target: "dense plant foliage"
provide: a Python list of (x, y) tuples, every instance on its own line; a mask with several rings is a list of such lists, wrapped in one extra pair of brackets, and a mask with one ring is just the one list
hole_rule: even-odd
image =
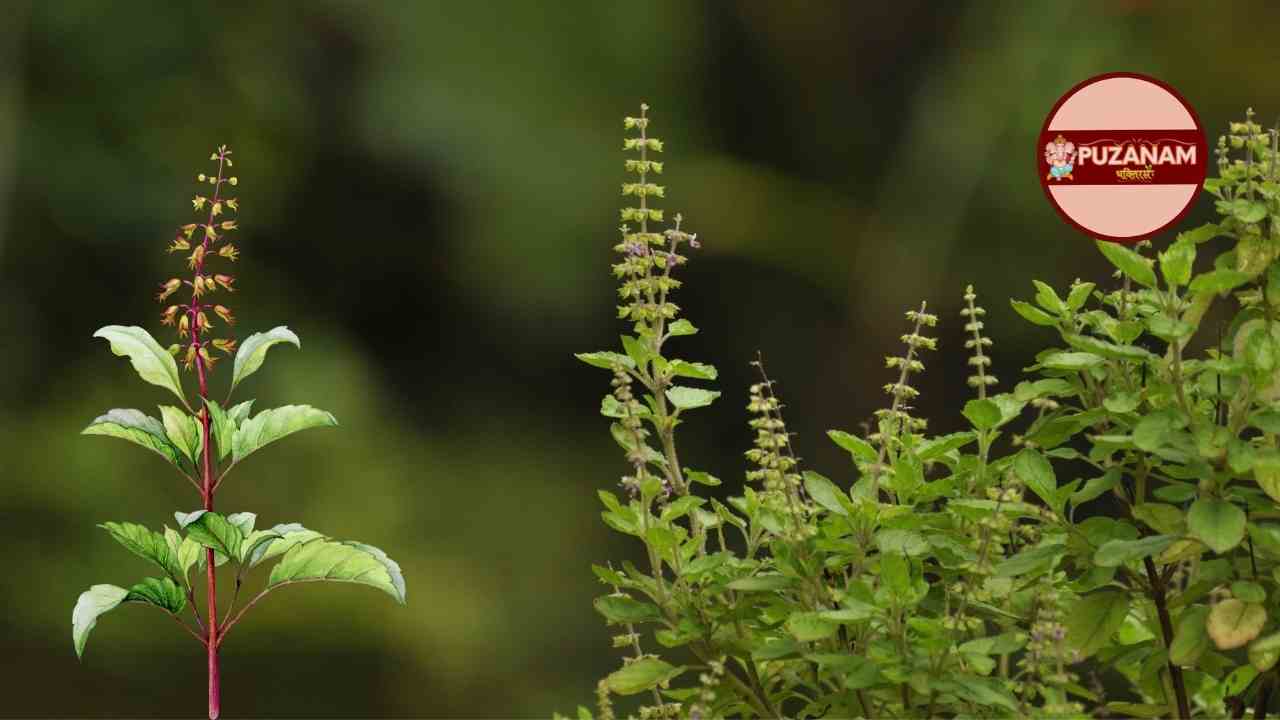
[[(175, 328), (181, 342), (164, 349), (143, 327), (106, 326), (94, 334), (108, 341), (114, 354), (127, 357), (142, 380), (171, 392), (182, 406), (161, 405), (159, 420), (135, 409), (113, 409), (93, 421), (83, 432), (128, 440), (159, 455), (198, 491), (203, 508), (174, 514), (178, 530), (165, 526), (161, 532), (131, 522), (106, 522), (100, 526), (126, 549), (162, 570), (162, 577), (148, 577), (129, 588), (99, 583), (80, 595), (72, 614), (75, 653), (81, 657), (89, 634), (101, 615), (126, 603), (150, 605), (169, 615), (205, 648), (209, 678), (209, 718), (220, 715), (219, 647), (248, 610), (271, 591), (293, 583), (324, 581), (359, 583), (381, 589), (403, 604), (406, 590), (400, 567), (378, 548), (358, 542), (336, 540), (292, 522), (255, 530), (257, 516), (249, 511), (226, 514), (213, 511), (215, 494), (231, 470), (262, 447), (303, 429), (337, 425), (333, 415), (306, 405), (288, 405), (251, 414), (253, 399), (230, 405), (234, 389), (262, 366), (269, 348), (284, 343), (300, 346), (299, 338), (285, 326), (248, 336), (238, 347), (236, 339), (212, 337), (215, 317), (228, 327), (236, 322), (232, 310), (211, 298), (217, 293), (234, 293), (235, 277), (212, 269), (211, 261), (236, 262), (240, 253), (228, 236), (237, 229), (238, 199), (224, 194), (239, 178), (227, 174), (232, 167), (231, 151), (223, 145), (209, 159), (217, 163), (217, 175), (196, 178), (212, 187), (212, 196), (195, 195), (192, 208), (206, 220), (181, 226), (168, 249), (189, 254), (190, 281), (175, 277), (163, 283), (156, 298), (161, 304), (180, 291), (190, 291), (188, 302), (166, 306), (160, 322)], [(234, 355), (227, 393), (221, 403), (210, 396), (209, 381), (219, 354)], [(254, 567), (277, 558), (263, 589), (237, 609), (242, 584)], [(226, 565), (234, 574), (234, 595), (219, 619), (215, 568)], [(189, 402), (175, 358), (196, 375), (195, 395)], [(206, 609), (203, 620), (195, 594), (200, 572), (205, 573)], [(182, 619), (188, 608), (195, 626)], [(192, 568), (197, 570), (196, 585), (191, 578)]]
[(848, 451), (858, 479), (846, 488), (799, 463), (775, 388), (761, 361), (746, 404), (754, 441), (741, 491), (727, 495), (715, 475), (689, 467), (677, 451), (677, 431), (688, 415), (718, 399), (715, 367), (674, 356), (670, 342), (698, 331), (672, 300), (687, 248), (698, 248), (697, 238), (651, 205), (666, 192), (651, 179), (663, 171), (644, 105), (640, 117), (625, 119), (629, 207), (622, 210), (618, 316), (629, 325), (620, 349), (577, 356), (612, 375), (612, 389), (600, 406), (629, 465), (619, 491), (599, 490), (606, 525), (641, 542), (647, 562), (596, 565), (592, 570), (610, 591), (594, 601), (628, 657), (599, 684), (596, 718), (614, 718), (613, 696), (641, 695), (638, 717), (1160, 717), (1264, 717), (1277, 679), (1280, 633), (1280, 178), (1277, 130), (1264, 131), (1249, 115), (1218, 141), (1218, 176), (1205, 183), (1221, 219), (1184, 233), (1151, 258), (1147, 242), (1132, 248), (1100, 241), (1096, 247), (1117, 269), (1115, 282), (1076, 282), (1061, 291), (1036, 280), (1031, 301), (1012, 300), (1013, 310), (1045, 331), (1048, 343), (1022, 381), (1002, 389), (992, 371), (984, 310), (968, 287), (962, 312), (973, 395), (960, 412), (968, 429), (937, 436), (912, 411), (913, 379), (937, 344), (930, 334), (938, 319), (923, 305), (907, 313), (902, 354), (888, 358), (887, 403), (863, 433), (831, 430), (830, 439)]

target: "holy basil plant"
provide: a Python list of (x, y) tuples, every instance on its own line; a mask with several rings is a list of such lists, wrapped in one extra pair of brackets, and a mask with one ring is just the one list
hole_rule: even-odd
[[(399, 566), (380, 549), (359, 542), (338, 540), (293, 522), (260, 527), (254, 512), (215, 513), (214, 496), (229, 473), (260, 448), (304, 429), (338, 425), (332, 414), (306, 405), (291, 405), (252, 412), (253, 399), (232, 403), (234, 389), (261, 367), (269, 350), (280, 343), (300, 347), (299, 338), (285, 326), (250, 335), (240, 344), (228, 337), (214, 337), (215, 318), (228, 328), (235, 323), (233, 312), (216, 297), (234, 291), (235, 277), (211, 269), (212, 262), (236, 262), (239, 252), (229, 235), (237, 229), (238, 199), (227, 194), (239, 181), (228, 173), (233, 166), (230, 150), (222, 145), (209, 158), (218, 165), (215, 176), (198, 175), (198, 180), (212, 187), (212, 196), (196, 195), (192, 203), (205, 222), (182, 225), (167, 250), (186, 253), (191, 279), (172, 278), (162, 285), (156, 299), (163, 304), (178, 292), (190, 293), (185, 302), (166, 306), (160, 322), (175, 328), (179, 341), (165, 349), (143, 327), (109, 325), (94, 334), (108, 342), (113, 353), (127, 358), (142, 380), (170, 392), (177, 404), (159, 405), (159, 418), (135, 409), (113, 409), (95, 419), (83, 432), (128, 440), (158, 455), (195, 488), (202, 504), (200, 510), (174, 512), (175, 529), (165, 524), (159, 531), (133, 522), (104, 522), (100, 527), (127, 550), (150, 563), (157, 576), (146, 577), (129, 587), (98, 583), (80, 595), (72, 613), (72, 635), (77, 656), (82, 656), (90, 632), (103, 614), (129, 603), (153, 606), (171, 617), (204, 647), (208, 670), (208, 712), (211, 719), (220, 715), (219, 647), (248, 610), (273, 590), (294, 583), (325, 581), (357, 583), (380, 589), (403, 605), (407, 589)], [(209, 390), (218, 354), (234, 355), (225, 395), (220, 403)], [(237, 608), (242, 585), (256, 566), (273, 563), (263, 588)], [(216, 568), (234, 576), (234, 597), (219, 618), (216, 597)], [(175, 357), (196, 376), (194, 394), (185, 389)], [(199, 610), (196, 593), (203, 574), (205, 609)]]
[(592, 569), (607, 591), (594, 602), (627, 657), (598, 684), (595, 710), (578, 707), (578, 718), (614, 718), (616, 697), (635, 696), (625, 713), (640, 717), (1256, 717), (1267, 715), (1280, 670), (1280, 131), (1264, 131), (1249, 115), (1218, 141), (1218, 176), (1204, 183), (1221, 218), (1160, 244), (1095, 244), (1117, 271), (1112, 279), (1057, 288), (1034, 280), (1034, 298), (1010, 304), (1049, 341), (1023, 379), (1004, 392), (994, 377), (984, 311), (970, 286), (959, 305), (973, 396), (957, 410), (964, 429), (936, 436), (913, 410), (913, 379), (937, 344), (930, 331), (939, 320), (924, 304), (908, 313), (903, 353), (888, 358), (887, 404), (858, 432), (831, 430), (829, 439), (848, 452), (852, 464), (832, 480), (800, 463), (777, 390), (759, 358), (746, 404), (754, 445), (746, 453), (745, 483), (731, 487), (678, 451), (677, 430), (718, 397), (715, 367), (672, 354), (681, 337), (699, 332), (671, 299), (696, 238), (651, 205), (666, 189), (651, 180), (664, 170), (645, 105), (639, 117), (625, 119), (628, 181), (617, 263), (621, 348), (577, 355), (613, 378), (600, 407), (629, 468), (617, 490), (599, 489), (604, 524), (636, 541), (643, 562), (603, 562)]

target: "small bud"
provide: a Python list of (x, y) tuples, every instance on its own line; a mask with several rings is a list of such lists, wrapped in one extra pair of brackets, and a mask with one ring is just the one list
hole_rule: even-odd
[(219, 236), (217, 235), (215, 230), (212, 225), (204, 225), (206, 239), (213, 242), (217, 241)]
[(231, 244), (227, 244), (220, 247), (218, 254), (223, 257), (228, 259), (234, 262), (238, 260), (239, 253), (235, 245)]
[(196, 298), (200, 297), (204, 294), (206, 287), (206, 282), (207, 278), (205, 276), (197, 274), (192, 284), (193, 288), (193, 293)]
[(219, 285), (229, 292), (235, 292), (235, 290), (232, 286), (235, 280), (233, 276), (222, 274), (217, 274), (213, 276), (213, 280)]
[(182, 351), (181, 346), (176, 343), (168, 347), (167, 350), (170, 354), (176, 358)]
[(170, 253), (184, 251), (190, 249), (190, 243), (181, 234), (175, 237), (172, 244), (166, 249)]
[(187, 350), (184, 359), (184, 368), (191, 371), (196, 355), (196, 347), (192, 345), (187, 347)]
[(204, 261), (205, 251), (204, 245), (197, 245), (188, 259), (189, 268), (194, 269)]
[(156, 299), (159, 303), (164, 301), (181, 287), (181, 281), (177, 278), (173, 278), (162, 284), (160, 293), (156, 297)]
[(203, 209), (203, 208), (207, 202), (207, 198), (203, 196), (197, 195), (192, 200), (193, 204), (193, 208), (197, 211)]
[(206, 176), (204, 173), (200, 173), (197, 177), (198, 182), (202, 183), (206, 181)]
[(177, 305), (171, 305), (162, 314), (161, 323), (165, 325), (173, 325), (179, 308)]
[(206, 347), (201, 347), (198, 352), (200, 357), (204, 362), (205, 366), (209, 368), (213, 368), (217, 361), (216, 358), (209, 353)]
[(230, 185), (235, 186), (239, 185), (238, 184), (238, 178), (234, 176), (232, 176), (229, 180)]
[(212, 206), (211, 211), (213, 216), (219, 216), (222, 212), (222, 202), (215, 202)]
[(180, 337), (187, 337), (189, 333), (190, 318), (189, 314), (184, 314), (179, 318), (177, 329)]
[(238, 200), (234, 198), (230, 198), (225, 201), (227, 206), (233, 211), (238, 211)]
[(202, 311), (197, 313), (196, 320), (196, 330), (202, 332), (210, 327), (208, 319), (204, 312)]
[(212, 345), (217, 349), (229, 355), (233, 353), (235, 350), (237, 343), (236, 339), (224, 339), (220, 338), (212, 341)]
[(195, 230), (199, 226), (195, 223), (193, 223), (182, 226), (181, 230), (186, 239), (190, 240), (191, 237)]
[(235, 320), (234, 315), (230, 309), (222, 305), (218, 304), (213, 306), (214, 312), (228, 325), (235, 325)]
[(228, 231), (237, 229), (237, 225), (236, 221), (232, 220), (228, 220), (221, 223), (221, 229)]

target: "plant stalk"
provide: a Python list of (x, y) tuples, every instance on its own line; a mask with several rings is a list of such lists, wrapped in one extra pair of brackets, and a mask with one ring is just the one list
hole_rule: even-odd
[[(1174, 633), (1166, 601), (1165, 584), (1156, 569), (1154, 563), (1149, 556), (1143, 559), (1150, 585), (1151, 595), (1158, 613), (1163, 637), (1166, 649), (1170, 646), (1174, 637)], [(1177, 707), (1177, 717), (1181, 720), (1189, 720), (1191, 716), (1185, 684), (1180, 667), (1170, 660), (1168, 666), (1170, 676), (1174, 689)]]

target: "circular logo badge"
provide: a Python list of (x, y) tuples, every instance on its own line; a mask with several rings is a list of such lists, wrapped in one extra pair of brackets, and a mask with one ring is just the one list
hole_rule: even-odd
[(1157, 79), (1134, 73), (1110, 73), (1088, 79), (1072, 88), (1057, 101), (1046, 119), (1039, 136), (1036, 152), (1039, 180), (1051, 204), (1067, 222), (1088, 235), (1117, 242), (1132, 243), (1159, 233), (1176, 222), (1189, 210), (1206, 177), (1208, 151), (1204, 133), (1194, 109), (1175, 90)]

